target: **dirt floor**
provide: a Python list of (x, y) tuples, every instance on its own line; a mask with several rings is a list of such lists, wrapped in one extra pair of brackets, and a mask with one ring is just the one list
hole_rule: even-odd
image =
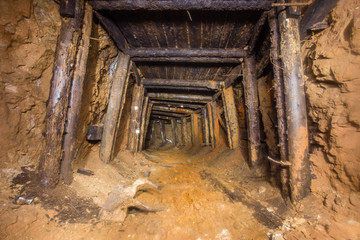
[[(134, 156), (125, 151), (109, 165), (103, 164), (98, 157), (98, 150), (96, 146), (83, 164), (75, 167), (93, 171), (93, 175), (75, 174), (74, 183), (70, 186), (61, 185), (50, 191), (45, 191), (37, 187), (33, 168), (23, 166), (22, 173), (9, 168), (1, 179), (0, 212), (0, 239), (6, 239), (197, 239), (220, 239), (224, 240), (233, 239), (291, 239), (360, 239), (360, 219), (348, 216), (344, 217), (327, 212), (323, 207), (323, 203), (314, 196), (310, 196), (295, 207), (283, 201), (278, 190), (265, 181), (265, 176), (251, 177), (253, 174), (246, 164), (242, 152), (229, 150), (221, 147), (213, 151), (207, 147), (196, 149), (186, 148), (179, 150), (167, 144), (156, 150), (148, 150)], [(143, 187), (131, 201), (124, 202), (117, 209), (118, 213), (125, 213), (125, 221), (119, 221), (115, 217), (102, 221), (99, 213), (111, 192), (118, 186), (131, 186), (136, 179), (148, 179), (160, 188)], [(148, 207), (147, 210), (142, 209), (133, 202), (139, 201)]]

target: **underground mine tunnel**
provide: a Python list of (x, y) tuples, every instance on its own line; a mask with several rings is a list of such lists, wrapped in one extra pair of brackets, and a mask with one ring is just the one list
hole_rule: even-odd
[(0, 137), (0, 239), (222, 239), (360, 239), (360, 144), (360, 110), (358, 102), (360, 87), (360, 5), (358, 0), (245, 0), (231, 1), (209, 0), (176, 1), (150, 0), (16, 0), (0, 2), (0, 50), (1, 54)]

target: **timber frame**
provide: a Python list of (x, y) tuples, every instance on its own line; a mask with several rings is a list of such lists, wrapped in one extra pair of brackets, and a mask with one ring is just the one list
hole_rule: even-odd
[[(104, 123), (94, 129), (101, 134), (100, 159), (107, 164), (113, 159), (116, 137), (125, 103), (130, 74), (136, 82), (133, 88), (127, 149), (135, 153), (143, 150), (148, 134), (153, 140), (154, 124), (159, 124), (162, 142), (167, 143), (165, 125), (170, 123), (175, 147), (192, 144), (196, 146), (205, 145), (214, 148), (220, 146), (220, 125), (225, 129), (229, 148), (237, 150), (240, 146), (240, 128), (246, 127), (250, 167), (261, 169), (268, 161), (261, 151), (261, 118), (258, 107), (257, 77), (270, 72), (274, 75), (274, 82), (280, 162), (289, 163), (281, 167), (280, 176), (283, 192), (295, 202), (306, 196), (310, 189), (310, 175), (308, 155), (308, 137), (303, 72), (300, 56), (300, 33), (303, 39), (314, 22), (322, 20), (338, 1), (332, 0), (324, 11), (319, 11), (315, 18), (310, 17), (312, 12), (325, 4), (315, 0), (299, 25), (299, 5), (296, 1), (252, 0), (226, 1), (212, 0), (149, 1), (145, 0), (91, 0), (85, 5), (83, 0), (60, 0), (62, 21), (55, 57), (51, 90), (47, 110), (45, 148), (40, 163), (41, 184), (45, 187), (55, 187), (59, 180), (59, 170), (61, 164), (61, 175), (65, 183), (70, 184), (72, 180), (72, 165), (76, 155), (75, 147), (81, 102), (81, 97), (86, 68), (92, 19), (92, 12), (113, 40), (119, 51)], [(247, 126), (241, 126), (238, 115), (237, 97), (233, 88), (243, 88)], [(190, 119), (191, 132), (187, 131)], [(264, 48), (268, 44), (270, 51)]]

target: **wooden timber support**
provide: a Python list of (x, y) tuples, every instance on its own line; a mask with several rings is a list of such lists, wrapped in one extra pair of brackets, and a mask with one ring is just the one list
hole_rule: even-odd
[(211, 144), (212, 148), (216, 148), (219, 143), (219, 130), (220, 128), (218, 119), (217, 115), (217, 111), (216, 102), (214, 101), (207, 103), (207, 109), (209, 121), (209, 125)]
[(226, 126), (228, 139), (229, 147), (231, 149), (235, 149), (239, 147), (240, 141), (240, 131), (239, 126), (238, 115), (235, 103), (233, 88), (231, 85), (230, 87), (223, 89), (222, 93), (222, 97), (224, 106), (224, 110), (226, 122)]
[(107, 108), (107, 112), (105, 118), (104, 128), (102, 140), (100, 148), (100, 158), (104, 163), (108, 163), (111, 161), (115, 144), (117, 132), (125, 102), (125, 98), (128, 84), (129, 74), (128, 68), (129, 70), (130, 57), (126, 55), (119, 52), (118, 55), (117, 66), (115, 71), (111, 77), (112, 79), (112, 84), (110, 92), (109, 100)]
[(135, 85), (133, 90), (132, 99), (130, 118), (129, 133), (128, 144), (128, 148), (132, 153), (138, 152), (139, 142), (141, 129), (140, 131), (141, 123), (141, 115), (143, 107), (144, 92), (144, 88), (141, 84), (140, 86), (136, 85)]
[(202, 108), (202, 112), (203, 126), (204, 140), (205, 146), (209, 146), (210, 144), (210, 134), (209, 123), (209, 119), (208, 115), (207, 108), (203, 107), (205, 108)]
[(61, 163), (61, 176), (65, 184), (71, 184), (73, 179), (73, 163), (75, 159), (78, 128), (80, 114), (81, 102), (83, 90), (83, 86), (85, 77), (89, 50), (91, 30), (92, 28), (92, 15), (93, 17), (92, 9), (90, 5), (86, 4), (82, 34), (76, 58), (74, 73), (72, 80), (69, 103), (68, 104), (67, 118), (65, 127), (65, 131), (63, 143), (63, 159)]
[(325, 0), (327, 1), (319, 0), (314, 0), (310, 6), (307, 9), (301, 20), (300, 25), (300, 40), (304, 40), (308, 34), (308, 30), (312, 28), (314, 24), (316, 24), (324, 20), (324, 19), (336, 5), (338, 1), (339, 0)]
[(227, 10), (231, 11), (242, 10), (248, 10), (269, 9), (274, 1), (270, 0), (246, 0), (230, 1), (214, 0), (210, 1), (204, 0), (180, 1), (172, 1), (154, 0), (150, 1), (146, 0), (139, 0), (135, 1), (131, 0), (115, 0), (111, 1), (99, 0), (91, 0), (90, 2), (95, 10), (156, 10), (160, 11), (165, 10)]
[(188, 103), (177, 102), (165, 101), (152, 100), (153, 105), (162, 106), (172, 107), (181, 108), (198, 109), (199, 109), (205, 106), (204, 105)]
[(199, 120), (199, 114), (195, 113), (191, 114), (191, 120), (192, 138), (192, 142), (193, 146), (200, 146), (201, 144), (200, 137)]
[(98, 12), (95, 11), (94, 13), (97, 18), (100, 22), (104, 28), (109, 34), (111, 38), (112, 38), (118, 49), (124, 53), (126, 53), (128, 46), (128, 44), (125, 38), (120, 30), (116, 24), (110, 19), (106, 17)]
[(203, 80), (192, 80), (172, 79), (145, 79), (140, 82), (147, 88), (152, 87), (156, 88), (163, 87), (179, 87), (179, 89), (189, 88), (204, 89), (219, 89), (225, 86), (223, 81)]
[(128, 49), (128, 54), (133, 58), (158, 58), (156, 57), (163, 58), (171, 58), (182, 57), (189, 58), (194, 57), (203, 58), (201, 57), (208, 58), (214, 57), (221, 58), (240, 58), (244, 57), (248, 55), (246, 50), (240, 49), (197, 49), (165, 48), (161, 49), (157, 48), (151, 48), (149, 49)]
[(182, 145), (186, 146), (187, 144), (188, 146), (188, 137), (189, 139), (188, 133), (187, 122), (187, 118), (183, 117), (185, 118), (181, 118), (181, 125), (182, 141)]
[[(288, 161), (287, 143), (287, 139), (286, 130), (287, 132), (286, 121), (285, 105), (284, 94), (284, 87), (282, 67), (282, 63), (280, 57), (280, 41), (278, 21), (276, 12), (276, 8), (269, 11), (269, 20), (270, 32), (271, 46), (270, 53), (271, 61), (273, 66), (274, 80), (274, 88), (276, 101), (277, 123), (277, 129), (279, 141), (280, 160), (284, 162)], [(282, 187), (282, 192), (284, 196), (290, 196), (289, 181), (289, 167), (281, 167), (280, 172), (280, 179)]]
[(160, 119), (168, 121), (170, 121), (176, 117), (169, 116), (157, 115), (152, 114), (151, 117), (151, 118)]
[(224, 78), (224, 88), (226, 88), (232, 85), (236, 79), (237, 79), (241, 76), (242, 70), (242, 66), (243, 65), (239, 64), (230, 71), (230, 73), (225, 75)]
[(186, 116), (186, 114), (176, 113), (171, 112), (159, 111), (152, 110), (152, 114), (162, 116), (167, 116), (171, 117), (180, 118)]
[(154, 106), (153, 109), (155, 111), (161, 111), (177, 113), (188, 114), (190, 114), (194, 112), (193, 110), (182, 108), (171, 107), (161, 106)]
[(212, 96), (196, 95), (184, 94), (164, 93), (155, 93), (149, 92), (148, 95), (150, 99), (162, 100), (166, 100), (179, 101), (188, 102), (205, 103), (212, 100)]
[(306, 196), (310, 191), (311, 178), (310, 169), (310, 165), (308, 157), (308, 135), (307, 118), (303, 70), (301, 58), (299, 26), (299, 19), (286, 16), (286, 10), (279, 13), (279, 23), (281, 36), (280, 47), (284, 72), (283, 70), (285, 93), (285, 103), (288, 139), (288, 147), (289, 161), (291, 165), (289, 170), (290, 176), (289, 182), (291, 193), (291, 198), (293, 202), (297, 202)]
[(211, 57), (188, 57), (184, 56), (186, 57), (132, 57), (132, 61), (137, 62), (163, 62), (184, 63), (204, 63), (223, 64), (238, 64), (242, 62), (242, 58), (235, 58)]
[(77, 0), (75, 7), (75, 14), (74, 18), (61, 18), (61, 25), (56, 48), (53, 67), (53, 74), (51, 82), (49, 98), (47, 102), (45, 123), (46, 127), (45, 138), (45, 144), (42, 155), (40, 158), (39, 170), (40, 174), (40, 183), (43, 188), (53, 188), (57, 185), (59, 178), (60, 163), (62, 158), (63, 146), (63, 137), (70, 90), (76, 58), (77, 48), (81, 34), (81, 29), (83, 21), (84, 7), (84, 0)]
[(173, 138), (173, 143), (175, 147), (178, 146), (177, 128), (177, 124), (176, 120), (177, 121), (176, 119), (172, 119), (171, 122), (171, 126)]
[(141, 143), (140, 146), (140, 150), (143, 150), (145, 146), (145, 143), (149, 128), (150, 118), (152, 107), (153, 106), (152, 102), (149, 102), (147, 107), (145, 123), (144, 130)]
[(260, 140), (260, 127), (258, 105), (258, 99), (257, 82), (255, 70), (255, 57), (252, 55), (244, 59), (244, 77), (243, 81), (244, 89), (244, 95), (246, 108), (247, 124), (248, 139), (249, 159), (250, 166), (254, 167), (255, 166), (260, 164), (260, 149), (261, 145)]
[(248, 46), (249, 44), (249, 51), (252, 52), (253, 52), (257, 42), (259, 36), (264, 24), (265, 24), (266, 18), (267, 20), (268, 11), (264, 11), (262, 14), (254, 27), (253, 33), (250, 40)]
[(163, 145), (164, 144), (166, 143), (166, 138), (165, 125), (164, 120), (160, 120), (159, 122), (160, 128), (160, 134)]
[[(143, 105), (141, 115), (140, 133), (139, 142), (138, 151), (141, 151), (143, 148), (143, 143), (145, 139), (146, 133), (146, 126), (149, 119), (150, 118), (151, 108), (148, 97), (144, 97), (143, 101)], [(150, 112), (149, 110), (150, 107)]]

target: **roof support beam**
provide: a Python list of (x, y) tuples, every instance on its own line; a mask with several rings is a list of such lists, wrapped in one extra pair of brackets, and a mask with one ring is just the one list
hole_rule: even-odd
[(160, 101), (154, 100), (151, 102), (155, 105), (163, 105), (175, 107), (186, 108), (195, 109), (199, 109), (205, 107), (205, 105), (196, 104), (186, 103), (178, 102), (164, 101)]
[(157, 111), (170, 112), (185, 114), (191, 114), (195, 111), (188, 109), (172, 107), (160, 106), (155, 106), (154, 105), (153, 110)]
[(131, 0), (114, 0), (110, 1), (100, 0), (92, 0), (90, 2), (94, 9), (99, 10), (166, 10), (230, 10), (228, 11), (246, 10), (269, 9), (274, 1), (272, 0), (240, 0), (236, 1), (208, 0), (190, 0), (192, 1), (184, 0), (173, 1), (155, 0), (150, 1), (146, 0), (139, 0), (135, 1)]
[(212, 96), (195, 95), (187, 94), (183, 94), (165, 93), (148, 93), (148, 95), (150, 99), (165, 100), (175, 101), (186, 102), (192, 102), (205, 103), (211, 101), (212, 101)]
[(253, 33), (249, 42), (249, 50), (251, 53), (254, 49), (261, 31), (266, 20), (268, 15), (268, 11), (264, 11), (257, 22), (254, 28)]
[(171, 79), (145, 79), (140, 82), (147, 88), (156, 87), (174, 87), (191, 88), (195, 88), (200, 89), (198, 88), (211, 89), (219, 89), (224, 87), (224, 83), (222, 81), (202, 80), (191, 80)]
[(152, 110), (152, 114), (157, 115), (164, 116), (168, 116), (180, 118), (184, 117), (189, 114), (176, 113), (170, 112), (156, 111)]

